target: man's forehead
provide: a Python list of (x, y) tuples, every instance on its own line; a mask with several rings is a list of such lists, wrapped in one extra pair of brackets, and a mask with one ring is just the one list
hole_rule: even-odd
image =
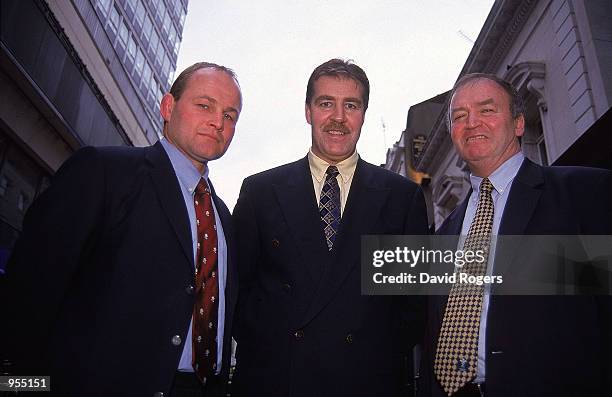
[(497, 102), (508, 101), (510, 100), (509, 96), (506, 92), (497, 82), (484, 78), (479, 78), (467, 81), (456, 89), (451, 100), (451, 108), (459, 96), (464, 97), (469, 94), (469, 99), (478, 102)]
[(362, 84), (357, 80), (349, 76), (337, 75), (324, 75), (315, 80), (314, 87), (315, 97), (337, 93), (347, 88), (356, 88), (359, 92), (360, 97), (363, 92)]

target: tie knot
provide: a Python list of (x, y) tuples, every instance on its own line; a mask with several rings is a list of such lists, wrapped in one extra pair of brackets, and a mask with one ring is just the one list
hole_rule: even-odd
[(326, 171), (327, 177), (328, 178), (335, 178), (339, 173), (339, 172), (336, 166), (329, 166)]
[(480, 186), (480, 193), (483, 194), (489, 194), (491, 193), (493, 189), (493, 185), (492, 184), (488, 178), (484, 178), (481, 183)]
[(197, 196), (201, 196), (210, 192), (207, 182), (202, 178), (201, 178), (197, 185), (195, 189), (195, 192)]

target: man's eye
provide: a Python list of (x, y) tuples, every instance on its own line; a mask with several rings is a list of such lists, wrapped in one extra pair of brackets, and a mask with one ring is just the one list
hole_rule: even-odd
[(199, 104), (197, 105), (203, 109), (207, 110), (209, 109), (209, 105), (207, 104)]
[(494, 111), (492, 108), (485, 108), (481, 111), (484, 113), (490, 113)]
[(319, 106), (325, 108), (329, 108), (333, 106), (332, 102), (328, 101), (324, 101), (319, 104)]
[(353, 110), (358, 109), (358, 106), (356, 104), (352, 103), (348, 103), (347, 102), (346, 107), (349, 109)]
[(233, 116), (227, 113), (225, 113), (224, 116), (225, 119), (232, 121), (234, 120)]
[(465, 117), (467, 115), (463, 114), (457, 114), (453, 116), (453, 121), (456, 121), (461, 119)]

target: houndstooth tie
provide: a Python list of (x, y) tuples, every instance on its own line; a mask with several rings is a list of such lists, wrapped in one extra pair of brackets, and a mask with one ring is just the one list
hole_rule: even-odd
[(339, 172), (336, 166), (329, 166), (326, 171), (326, 178), (322, 190), (320, 199), (319, 210), (323, 226), (323, 230), (325, 235), (328, 248), (331, 251), (340, 226), (341, 215), (340, 190), (336, 176), (340, 173)]
[[(451, 289), (448, 300), (439, 337), (434, 366), (434, 371), (446, 393), (450, 396), (475, 377), (477, 368), (478, 340), (484, 290), (484, 285), (460, 283), (458, 279)], [(467, 263), (461, 271), (475, 276), (484, 275), (486, 271), (493, 221), (494, 207), (491, 195), (494, 185), (486, 178), (480, 183), (480, 193), (475, 216), (470, 227), (463, 247), (464, 251), (483, 251), (485, 260), (481, 262), (475, 261)]]

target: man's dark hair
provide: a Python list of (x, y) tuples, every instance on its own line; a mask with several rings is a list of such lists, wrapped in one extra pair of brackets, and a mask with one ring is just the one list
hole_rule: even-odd
[(508, 82), (493, 74), (481, 73), (471, 73), (463, 76), (456, 82), (451, 91), (447, 114), (447, 127), (450, 132), (451, 124), (451, 106), (452, 98), (458, 89), (470, 82), (480, 79), (486, 79), (492, 81), (502, 88), (509, 97), (510, 111), (514, 120), (525, 113), (524, 102), (522, 98), (514, 87)]
[(362, 98), (364, 107), (364, 111), (367, 110), (369, 100), (370, 84), (366, 74), (363, 69), (358, 66), (351, 60), (344, 60), (335, 58), (328, 61), (315, 68), (308, 81), (306, 93), (306, 103), (309, 104), (314, 93), (314, 82), (323, 76), (331, 76), (339, 78), (349, 78), (354, 80), (360, 84), (362, 88)]
[(172, 85), (170, 89), (170, 93), (175, 100), (179, 100), (180, 97), (185, 89), (187, 83), (190, 77), (197, 71), (201, 69), (212, 69), (223, 72), (229, 75), (236, 83), (240, 88), (235, 72), (231, 69), (227, 67), (213, 63), (209, 62), (199, 62), (190, 66), (181, 72)]

